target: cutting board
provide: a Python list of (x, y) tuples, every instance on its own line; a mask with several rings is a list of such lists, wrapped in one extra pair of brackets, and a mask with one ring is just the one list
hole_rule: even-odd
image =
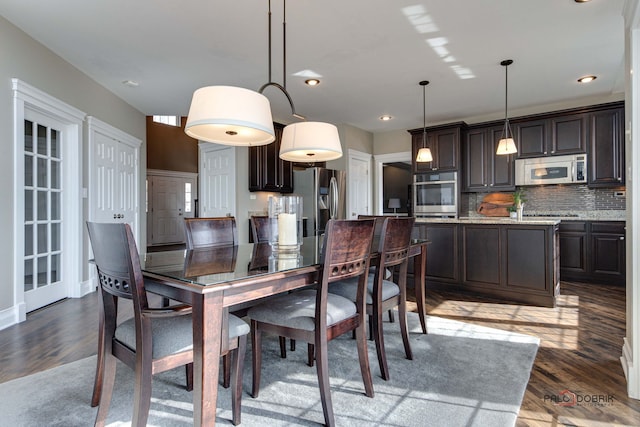
[(508, 217), (509, 215), (507, 208), (514, 205), (513, 193), (488, 193), (483, 199), (477, 209), (478, 213), (486, 216), (495, 217)]

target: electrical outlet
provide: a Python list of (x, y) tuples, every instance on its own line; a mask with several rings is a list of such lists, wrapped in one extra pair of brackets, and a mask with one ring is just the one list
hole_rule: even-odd
[(257, 196), (253, 194), (250, 194), (249, 198), (251, 199), (249, 200), (256, 200), (257, 198)]
[(614, 196), (616, 198), (625, 198), (626, 196), (626, 190), (617, 190), (619, 191), (614, 191), (613, 197)]

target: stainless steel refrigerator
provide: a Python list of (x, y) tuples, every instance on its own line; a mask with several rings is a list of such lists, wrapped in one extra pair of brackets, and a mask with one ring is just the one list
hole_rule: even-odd
[(294, 172), (294, 193), (303, 197), (303, 216), (306, 220), (305, 236), (320, 236), (324, 234), (327, 222), (331, 219), (346, 219), (346, 172), (316, 167)]

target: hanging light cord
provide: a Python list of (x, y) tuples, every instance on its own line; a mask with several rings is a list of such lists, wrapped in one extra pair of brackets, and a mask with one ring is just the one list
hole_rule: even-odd
[(429, 81), (422, 81), (419, 83), (423, 88), (423, 133), (422, 148), (426, 148), (426, 87), (429, 83)]
[(508, 100), (508, 66), (514, 62), (511, 60), (505, 60), (500, 63), (505, 67), (505, 121), (503, 133), (504, 133), (504, 138), (507, 139), (512, 135), (512, 130), (511, 132), (508, 116), (508, 108), (507, 104)]
[(279, 89), (286, 97), (290, 105), (292, 114), (294, 117), (305, 120), (305, 117), (296, 113), (294, 104), (291, 97), (286, 90), (286, 0), (283, 0), (284, 9), (283, 16), (283, 85), (272, 81), (272, 45), (271, 4), (271, 0), (269, 0), (268, 5), (268, 57), (269, 55), (268, 62), (268, 82), (261, 86), (258, 92), (262, 94), (265, 89), (269, 86), (273, 86)]

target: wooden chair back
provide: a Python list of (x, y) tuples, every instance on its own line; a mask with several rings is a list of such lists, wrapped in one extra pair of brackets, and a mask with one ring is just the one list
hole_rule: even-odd
[(374, 229), (374, 220), (331, 220), (327, 223), (324, 246), (322, 250), (323, 266), (318, 280), (319, 286), (316, 298), (316, 330), (326, 330), (327, 295), (330, 283), (354, 277), (359, 277), (358, 287), (359, 305), (364, 310), (366, 284), (368, 275), (370, 255)]
[(250, 216), (250, 226), (252, 235), (252, 239), (253, 243), (268, 242), (271, 236), (272, 227), (271, 226), (272, 222), (268, 216)]
[(405, 217), (397, 218), (389, 217), (384, 220), (381, 232), (382, 237), (379, 242), (378, 251), (380, 255), (379, 264), (380, 268), (387, 268), (402, 264), (407, 264), (412, 232), (415, 218), (411, 217)]
[[(149, 308), (137, 247), (129, 224), (87, 222), (88, 231), (94, 255), (94, 260), (97, 268), (99, 286), (104, 296), (110, 295), (117, 298), (131, 299), (134, 303), (134, 313)], [(115, 311), (111, 313), (105, 312), (105, 317), (109, 322), (113, 321), (115, 326)], [(110, 311), (112, 305), (105, 302), (105, 310)]]
[(205, 247), (232, 245), (237, 245), (238, 242), (236, 222), (234, 217), (215, 217), (211, 218), (185, 218), (185, 225), (186, 245), (187, 249), (191, 249)]

